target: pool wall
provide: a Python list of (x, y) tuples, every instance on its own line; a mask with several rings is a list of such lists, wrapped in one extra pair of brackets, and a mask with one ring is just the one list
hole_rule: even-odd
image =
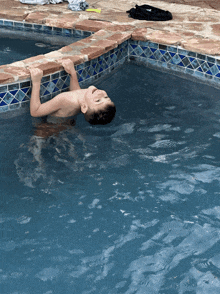
[[(69, 77), (59, 64), (53, 61), (60, 58), (76, 57), (77, 62), (76, 68), (78, 75), (79, 82), (82, 87), (90, 84), (104, 75), (110, 72), (128, 60), (134, 60), (142, 63), (147, 66), (151, 65), (181, 73), (187, 74), (217, 86), (220, 85), (220, 58), (216, 57), (189, 51), (184, 49), (179, 46), (165, 45), (149, 41), (132, 40), (132, 34), (124, 33), (123, 38), (120, 37), (121, 42), (116, 42), (110, 37), (107, 41), (109, 45), (104, 47), (100, 46), (100, 50), (97, 51), (98, 45), (102, 40), (96, 39), (97, 44), (94, 48), (94, 53), (89, 56), (84, 54), (77, 55), (74, 43), (72, 47), (66, 46), (58, 52), (52, 52), (48, 54), (50, 66), (49, 74), (45, 74), (47, 72), (44, 67), (44, 75), (41, 86), (41, 96), (43, 102), (64, 91), (68, 90), (69, 84)], [(0, 84), (0, 112), (5, 112), (20, 108), (28, 108), (31, 92), (31, 85), (29, 73), (23, 80), (19, 76), (16, 82)], [(81, 46), (85, 45), (93, 32), (85, 32), (81, 30), (74, 30), (50, 27), (43, 25), (4, 20), (0, 20), (0, 27), (5, 27), (18, 30), (32, 30), (43, 31), (49, 34), (62, 34), (69, 36), (74, 33), (81, 35), (90, 36), (83, 42), (76, 42)], [(101, 30), (96, 33), (95, 38), (106, 38), (106, 32)], [(33, 62), (38, 61), (38, 56), (28, 60)], [(20, 62), (16, 62), (11, 68), (16, 69)], [(87, 44), (85, 47), (85, 54), (90, 49)], [(44, 59), (44, 55), (39, 57), (40, 62)], [(43, 63), (36, 63), (35, 65), (40, 67)], [(71, 56), (75, 53), (77, 56)], [(61, 54), (66, 52), (66, 55)], [(125, 41), (122, 41), (124, 37)]]

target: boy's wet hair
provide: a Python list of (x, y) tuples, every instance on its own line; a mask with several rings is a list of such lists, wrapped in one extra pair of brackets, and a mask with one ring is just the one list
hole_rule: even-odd
[(99, 112), (95, 112), (91, 110), (88, 110), (84, 115), (85, 118), (90, 124), (95, 125), (105, 125), (109, 123), (113, 120), (114, 117), (116, 112), (116, 108), (114, 104), (113, 103), (108, 105), (102, 110), (97, 111)]

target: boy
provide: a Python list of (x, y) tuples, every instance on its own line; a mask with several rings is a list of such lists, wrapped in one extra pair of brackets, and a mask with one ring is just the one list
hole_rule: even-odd
[(76, 72), (73, 63), (70, 59), (62, 61), (62, 65), (67, 73), (70, 74), (70, 87), (69, 92), (64, 92), (58, 95), (52, 99), (42, 104), (40, 100), (40, 87), (41, 81), (43, 74), (42, 70), (35, 68), (30, 69), (31, 76), (32, 82), (32, 91), (30, 103), (30, 110), (31, 116), (36, 117), (40, 117), (49, 115), (56, 117), (67, 117), (74, 116), (80, 113), (83, 113), (85, 118), (90, 124), (94, 125), (99, 124), (104, 125), (111, 122), (115, 115), (116, 109), (114, 104), (108, 96), (106, 92), (102, 90), (97, 89), (96, 87), (92, 86), (86, 89), (81, 89), (79, 85)]

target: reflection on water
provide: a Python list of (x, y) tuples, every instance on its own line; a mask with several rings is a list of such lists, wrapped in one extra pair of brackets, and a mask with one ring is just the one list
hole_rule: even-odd
[[(3, 229), (3, 237), (0, 245), (4, 262), (0, 274), (2, 293), (106, 293), (147, 294), (158, 293), (163, 294), (182, 293), (217, 294), (220, 288), (220, 178), (219, 133), (220, 129), (219, 112), (219, 91), (202, 85), (180, 80), (176, 77), (170, 76), (134, 65), (127, 65), (124, 71), (119, 71), (97, 86), (105, 88), (117, 107), (117, 115), (112, 124), (102, 127), (92, 127), (79, 117), (75, 126), (59, 125), (58, 129), (41, 123), (31, 122), (29, 116), (16, 119), (22, 127), (13, 129), (13, 137), (6, 131), (3, 139), (8, 142), (7, 148), (2, 144), (2, 162), (1, 171), (2, 177), (2, 215), (0, 219)], [(1, 125), (13, 125), (14, 120), (6, 120)], [(111, 89), (112, 82), (116, 86)]]

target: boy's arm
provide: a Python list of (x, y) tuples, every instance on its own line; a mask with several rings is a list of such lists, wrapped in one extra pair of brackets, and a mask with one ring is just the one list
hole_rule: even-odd
[(32, 82), (32, 90), (30, 102), (30, 112), (31, 116), (35, 117), (39, 117), (51, 114), (60, 109), (60, 103), (59, 99), (56, 99), (56, 97), (45, 103), (41, 104), (40, 97), (40, 89), (41, 81), (43, 74), (42, 70), (41, 70), (37, 68), (30, 69), (30, 70)]
[(62, 61), (62, 65), (67, 73), (70, 74), (70, 86), (69, 90), (72, 91), (76, 90), (81, 89), (79, 84), (78, 81), (77, 74), (75, 70), (73, 62), (69, 59), (65, 59), (67, 60)]

